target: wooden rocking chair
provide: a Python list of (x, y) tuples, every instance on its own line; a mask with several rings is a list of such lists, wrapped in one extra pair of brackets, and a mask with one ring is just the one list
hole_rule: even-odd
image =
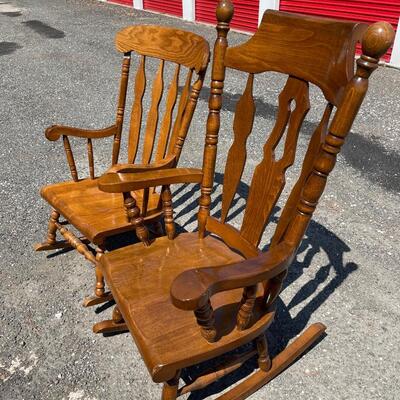
[[(193, 33), (165, 27), (140, 25), (125, 28), (116, 34), (116, 49), (124, 54), (116, 121), (114, 125), (101, 130), (87, 130), (55, 125), (46, 129), (46, 138), (54, 142), (62, 136), (65, 150), (73, 181), (57, 183), (41, 188), (41, 195), (53, 208), (49, 221), (47, 239), (42, 243), (35, 245), (35, 251), (74, 248), (95, 265), (105, 250), (107, 237), (134, 229), (144, 243), (148, 244), (147, 230), (136, 229), (141, 223), (152, 224), (158, 233), (162, 233), (162, 228), (159, 221), (162, 214), (159, 194), (154, 188), (135, 191), (126, 196), (100, 191), (98, 187), (98, 180), (95, 176), (92, 140), (109, 137), (114, 137), (112, 152), (112, 171), (155, 171), (167, 168), (174, 168), (178, 162), (202, 86), (209, 59), (209, 46), (205, 39)], [(128, 147), (128, 164), (118, 164), (120, 145), (132, 51), (141, 55), (135, 80), (134, 95), (130, 124)], [(145, 61), (149, 56), (161, 60), (154, 81), (151, 94), (151, 103), (144, 135), (141, 164), (134, 164), (138, 153), (143, 111), (142, 101), (146, 87)], [(70, 143), (69, 137), (86, 138), (90, 178), (86, 179), (79, 179)], [(103, 275), (96, 267), (96, 278), (95, 295), (85, 299), (84, 306), (90, 306), (110, 300), (112, 296), (109, 292), (105, 292)], [(162, 121), (158, 114), (163, 93), (165, 62), (170, 62), (176, 65), (165, 103), (165, 111)], [(174, 109), (177, 102), (180, 76), (182, 67), (189, 68), (186, 79), (175, 114)], [(84, 236), (79, 239), (59, 221), (60, 214)], [(86, 244), (93, 243), (96, 248), (96, 257)], [(57, 230), (64, 237), (63, 241), (56, 241)], [(197, 73), (197, 80), (192, 84), (193, 71)], [(159, 133), (157, 137), (157, 124), (161, 121)]]
[[(229, 49), (226, 39), (234, 9), (229, 0), (219, 2), (217, 10), (217, 39), (215, 44), (203, 169), (169, 169), (134, 174), (122, 172), (105, 174), (99, 181), (100, 189), (110, 193), (127, 193), (147, 187), (162, 186), (162, 199), (168, 236), (156, 238), (150, 246), (144, 248), (140, 243), (109, 252), (100, 259), (100, 265), (116, 302), (112, 320), (100, 322), (94, 326), (94, 332), (108, 332), (129, 329), (154, 381), (164, 383), (162, 399), (171, 400), (182, 394), (202, 388), (238, 368), (257, 353), (259, 370), (218, 399), (243, 399), (271, 380), (297, 358), (319, 338), (326, 328), (322, 323), (313, 324), (272, 360), (269, 355), (265, 332), (274, 319), (276, 303), (284, 279), (309, 223), (337, 157), (366, 93), (370, 74), (377, 68), (379, 59), (393, 42), (394, 33), (388, 23), (377, 23), (368, 27), (362, 24), (267, 11), (257, 32), (244, 44)], [(264, 146), (263, 158), (254, 170), (240, 231), (225, 222), (241, 177), (246, 159), (246, 141), (252, 129), (256, 106), (252, 94), (254, 74), (273, 71), (288, 75), (286, 84), (280, 95), (276, 123)], [(227, 157), (223, 185), (221, 218), (210, 217), (210, 208), (226, 67), (247, 73), (247, 85), (237, 104), (233, 126), (234, 138)], [(293, 164), (300, 127), (309, 108), (309, 82), (318, 86), (326, 98), (327, 104), (320, 123), (311, 136), (300, 174), (285, 204), (268, 250), (262, 253), (258, 248), (263, 231), (284, 186), (286, 169)], [(198, 214), (198, 232), (175, 234), (171, 196), (169, 185), (184, 182), (201, 183), (200, 207)], [(181, 369), (213, 358), (255, 341), (255, 347), (242, 354), (237, 354), (215, 371), (179, 388), (178, 383)], [(276, 159), (275, 150), (287, 127), (282, 158)], [(362, 37), (362, 53), (354, 70), (355, 44)], [(333, 108), (335, 112), (330, 123)]]

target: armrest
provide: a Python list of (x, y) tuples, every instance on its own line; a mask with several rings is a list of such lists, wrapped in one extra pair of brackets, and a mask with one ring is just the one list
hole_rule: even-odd
[(178, 308), (185, 310), (196, 310), (204, 306), (214, 294), (232, 289), (248, 287), (263, 281), (270, 279), (284, 271), (291, 263), (295, 254), (295, 249), (293, 246), (283, 242), (275, 247), (271, 250), (256, 257), (238, 263), (227, 265), (187, 270), (176, 277), (171, 286), (170, 293), (172, 303)]
[(145, 164), (136, 164), (132, 163), (116, 164), (110, 167), (106, 172), (106, 174), (111, 173), (137, 173), (165, 169), (169, 168), (173, 168), (176, 161), (176, 155), (171, 155), (160, 161), (155, 163)]
[(102, 138), (114, 135), (117, 133), (117, 126), (115, 125), (102, 129), (98, 130), (82, 129), (59, 125), (54, 125), (47, 128), (45, 132), (46, 138), (51, 141), (55, 141), (59, 139), (61, 135), (93, 139)]
[(113, 193), (128, 192), (145, 188), (159, 186), (182, 183), (200, 183), (202, 179), (203, 174), (201, 170), (192, 168), (174, 168), (172, 169), (164, 169), (153, 171), (133, 173), (128, 172), (128, 173), (121, 172), (117, 173), (108, 173), (101, 176), (98, 182), (98, 187), (103, 191)]

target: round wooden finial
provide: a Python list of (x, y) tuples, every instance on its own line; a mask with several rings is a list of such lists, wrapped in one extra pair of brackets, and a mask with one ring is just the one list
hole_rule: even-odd
[(393, 43), (395, 35), (395, 32), (391, 24), (384, 22), (378, 22), (369, 26), (363, 36), (362, 43), (362, 50), (363, 54), (374, 59), (378, 59), (384, 55)]
[(220, 22), (229, 23), (233, 17), (234, 12), (234, 8), (232, 2), (229, 0), (220, 0), (218, 3), (216, 10), (216, 15), (218, 22)]

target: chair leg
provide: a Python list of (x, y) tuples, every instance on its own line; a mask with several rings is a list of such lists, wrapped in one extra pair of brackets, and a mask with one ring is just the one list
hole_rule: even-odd
[(267, 371), (271, 368), (271, 363), (272, 363), (269, 355), (267, 339), (266, 340), (265, 334), (261, 334), (256, 340), (257, 348), (259, 357), (258, 358), (258, 365), (261, 370), (266, 372)]
[(103, 274), (99, 265), (99, 261), (101, 257), (104, 253), (104, 245), (99, 245), (96, 249), (96, 260), (97, 262), (95, 268), (96, 281), (95, 288), (95, 294), (92, 296), (86, 297), (83, 302), (83, 307), (88, 307), (104, 303), (109, 301), (113, 299), (111, 292), (105, 292), (105, 282)]
[(178, 393), (178, 389), (180, 374), (181, 370), (178, 370), (174, 378), (169, 381), (165, 382), (163, 386), (162, 395), (161, 399), (164, 400), (176, 400), (177, 398)]
[(113, 311), (111, 320), (105, 320), (98, 323), (93, 326), (93, 333), (112, 333), (128, 331), (128, 328), (117, 305), (115, 306)]
[(68, 242), (64, 241), (57, 241), (56, 239), (57, 225), (56, 225), (59, 221), (60, 215), (57, 211), (53, 209), (50, 215), (46, 240), (44, 242), (35, 244), (34, 247), (35, 251), (40, 251), (53, 250), (63, 248), (70, 248), (72, 247)]

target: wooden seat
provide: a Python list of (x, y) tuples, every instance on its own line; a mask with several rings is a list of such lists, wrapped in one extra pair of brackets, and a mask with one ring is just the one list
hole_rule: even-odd
[[(148, 244), (148, 237), (141, 225), (149, 223), (157, 234), (164, 234), (160, 219), (162, 215), (159, 188), (145, 189), (130, 193), (109, 194), (99, 190), (95, 167), (93, 144), (97, 140), (112, 136), (113, 140), (110, 172), (122, 170), (126, 172), (155, 171), (165, 168), (172, 168), (177, 165), (193, 115), (209, 61), (209, 46), (203, 37), (192, 33), (166, 27), (137, 25), (124, 28), (116, 36), (116, 49), (124, 54), (120, 84), (120, 90), (115, 124), (103, 129), (89, 130), (57, 125), (49, 127), (46, 131), (46, 138), (54, 142), (62, 137), (67, 160), (73, 181), (61, 182), (44, 187), (40, 194), (52, 207), (46, 241), (35, 245), (35, 251), (52, 250), (62, 248), (74, 248), (96, 266), (95, 294), (85, 299), (84, 306), (90, 306), (110, 300), (113, 296), (106, 291), (103, 276), (96, 262), (107, 249), (107, 238), (132, 229), (143, 243)], [(138, 65), (133, 87), (133, 99), (129, 131), (127, 135), (127, 159), (125, 164), (118, 164), (131, 61)], [(89, 179), (79, 179), (70, 139), (78, 140), (86, 139), (87, 145)], [(153, 82), (149, 78), (146, 65), (154, 61), (159, 64)], [(143, 98), (151, 82), (151, 105), (146, 114), (143, 105)], [(83, 237), (78, 237), (65, 226), (70, 223)], [(172, 78), (168, 84), (164, 81), (168, 73)], [(65, 240), (57, 240), (57, 233), (61, 234)], [(143, 145), (140, 152), (139, 146), (143, 136)], [(96, 247), (92, 250), (87, 244), (92, 244)], [(137, 58), (132, 58), (132, 53), (136, 53)], [(60, 216), (66, 219), (60, 223)]]
[[(282, 285), (340, 152), (368, 88), (368, 79), (393, 41), (394, 31), (388, 23), (377, 23), (368, 27), (362, 24), (267, 11), (257, 31), (246, 43), (230, 48), (226, 39), (233, 10), (230, 0), (221, 0), (217, 8), (217, 39), (215, 43), (207, 125), (202, 169), (180, 168), (135, 173), (124, 171), (106, 173), (99, 180), (99, 189), (109, 193), (126, 193), (160, 185), (167, 237), (157, 238), (145, 248), (141, 243), (104, 254), (99, 263), (116, 301), (112, 319), (95, 325), (94, 332), (109, 332), (128, 329), (139, 349), (154, 381), (164, 381), (162, 400), (174, 400), (179, 395), (200, 389), (238, 368), (256, 353), (259, 370), (222, 395), (218, 399), (244, 399), (275, 377), (299, 357), (322, 335), (326, 328), (322, 323), (314, 323), (271, 360), (265, 333), (273, 318)], [(239, 230), (227, 222), (234, 211), (232, 207), (246, 163), (247, 140), (253, 129), (256, 105), (253, 96), (255, 74), (272, 72), (285, 73), (287, 81), (279, 95), (275, 125), (263, 144), (263, 155), (253, 172)], [(245, 88), (236, 105), (231, 145), (226, 160), (219, 214), (209, 215), (212, 199), (225, 74), (226, 68), (234, 68), (245, 76)], [(179, 183), (201, 183), (197, 232), (175, 235), (172, 198), (169, 185)], [(297, 146), (301, 126), (310, 107), (309, 90), (310, 83), (319, 87), (327, 102), (320, 121), (309, 138), (307, 150), (300, 156)], [(282, 211), (266, 251), (259, 250), (262, 236), (285, 185), (285, 173), (294, 164), (296, 154), (302, 161), (302, 166), (286, 200), (282, 199)], [(180, 370), (246, 345), (246, 349), (227, 357), (216, 369), (179, 388)], [(355, 64), (355, 49), (357, 41), (362, 38), (363, 53)], [(276, 150), (279, 144), (282, 151), (279, 157)]]
[[(194, 233), (179, 234), (172, 242), (166, 237), (157, 238), (150, 247), (144, 248), (140, 243), (113, 251), (104, 256), (104, 271), (107, 282), (111, 283), (112, 292), (117, 296), (120, 308), (139, 348), (144, 350), (142, 354), (153, 379), (157, 382), (163, 382), (172, 378), (176, 370), (193, 364), (193, 358), (198, 362), (211, 358), (204, 346), (204, 339), (192, 314), (174, 307), (170, 300), (170, 287), (175, 278), (184, 270), (238, 262), (244, 259), (228, 247), (219, 239), (208, 235), (203, 241)], [(208, 345), (208, 350), (214, 356), (236, 348), (243, 335), (257, 337), (272, 318), (274, 312), (267, 312), (262, 306), (262, 288), (260, 284), (258, 295), (258, 301), (254, 318), (255, 322), (245, 333), (236, 329), (236, 313), (240, 306), (242, 290), (238, 289), (233, 291), (220, 293), (211, 300), (219, 325), (217, 329), (221, 336), (216, 345)], [(96, 332), (104, 332), (101, 323), (96, 326)]]
[[(127, 218), (123, 200), (120, 194), (108, 193), (103, 192), (98, 189), (98, 179), (84, 179), (74, 183), (74, 181), (58, 183), (46, 186), (41, 189), (41, 196), (56, 210), (94, 244), (98, 244), (103, 243), (106, 238), (113, 235), (134, 230), (134, 228)], [(161, 212), (159, 208), (160, 195), (156, 192), (150, 191), (147, 203), (147, 211), (144, 221), (154, 221), (160, 216)], [(133, 193), (138, 209), (143, 209), (143, 191), (137, 191)]]

